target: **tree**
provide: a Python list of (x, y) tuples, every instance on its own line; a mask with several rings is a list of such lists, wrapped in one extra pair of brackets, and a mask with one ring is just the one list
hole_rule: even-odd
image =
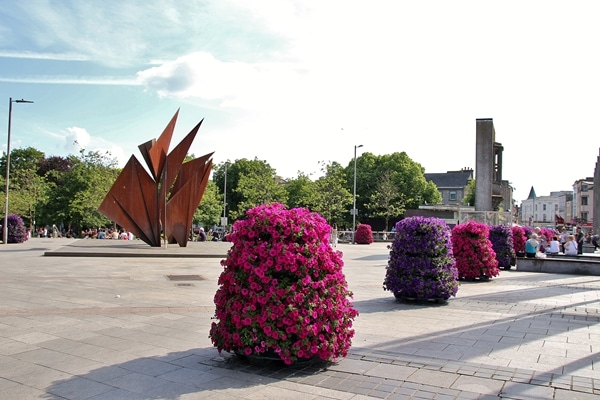
[(462, 201), (463, 205), (474, 206), (475, 204), (476, 184), (476, 180), (474, 179), (469, 179), (465, 191), (465, 195)]
[[(10, 168), (9, 203), (10, 211), (23, 217), (25, 224), (32, 229), (35, 220), (36, 210), (47, 198), (46, 194), (49, 186), (42, 177), (37, 174), (38, 165), (44, 158), (44, 153), (32, 147), (22, 149), (14, 149), (11, 153)], [(0, 160), (0, 169), (3, 179), (6, 175), (6, 153)], [(6, 180), (2, 179), (3, 187)], [(4, 207), (4, 200), (1, 205)]]
[(45, 181), (45, 179), (37, 174), (35, 169), (18, 170), (11, 174), (11, 188), (9, 196), (9, 204), (12, 211), (16, 214), (23, 216), (25, 222), (29, 227), (33, 231), (36, 220), (36, 210), (48, 201), (48, 194), (52, 185)]
[(73, 162), (71, 158), (56, 156), (50, 156), (52, 157), (45, 158), (38, 163), (37, 175), (44, 177), (49, 182), (58, 183), (56, 178), (58, 173), (68, 172), (73, 166)]
[(307, 207), (314, 211), (317, 200), (318, 193), (316, 184), (311, 180), (309, 176), (299, 171), (297, 178), (288, 181), (285, 187), (288, 199), (287, 204), (289, 208)]
[[(39, 162), (44, 159), (45, 155), (44, 153), (32, 147), (28, 147), (23, 149), (18, 148), (11, 151), (10, 164), (10, 171), (11, 176), (14, 171), (23, 170), (34, 168), (36, 169)], [(4, 177), (6, 176), (6, 168), (7, 154), (3, 152), (3, 155), (0, 159), (0, 175)]]
[(218, 189), (214, 181), (208, 181), (206, 188), (200, 203), (194, 214), (193, 221), (194, 225), (202, 225), (208, 227), (220, 224), (220, 217), (222, 214), (223, 205), (221, 197), (218, 192)]
[(394, 182), (394, 172), (388, 170), (381, 175), (377, 181), (376, 186), (376, 191), (371, 195), (369, 203), (365, 205), (374, 217), (383, 217), (385, 221), (385, 226), (384, 230), (388, 230), (390, 218), (402, 215), (405, 211), (405, 206), (406, 202), (403, 193), (399, 192)]
[(287, 199), (287, 193), (281, 179), (275, 177), (262, 174), (258, 171), (251, 171), (246, 174), (239, 176), (238, 185), (233, 192), (241, 195), (241, 200), (238, 204), (236, 210), (231, 211), (232, 218), (236, 219), (245, 214), (248, 209), (264, 204), (277, 203), (286, 203)]
[(48, 224), (63, 224), (68, 231), (72, 226), (77, 228), (106, 226), (111, 222), (98, 211), (98, 207), (112, 186), (118, 175), (119, 171), (116, 167), (116, 161), (108, 152), (103, 154), (82, 149), (79, 156), (69, 156), (72, 166), (68, 172), (52, 171), (52, 176), (59, 183), (51, 190), (50, 199), (45, 208), (43, 219)]
[(321, 214), (331, 225), (336, 224), (340, 225), (347, 221), (347, 217), (353, 201), (352, 195), (346, 187), (345, 177), (345, 172), (342, 166), (336, 162), (332, 162), (328, 164), (321, 162), (321, 169), (324, 175), (315, 181), (315, 203), (312, 210)]
[[(381, 177), (388, 173), (398, 194), (391, 204), (398, 209), (413, 209), (425, 203), (435, 204), (441, 202), (441, 196), (434, 183), (426, 180), (424, 174), (424, 168), (418, 163), (414, 161), (404, 152), (398, 152), (386, 155), (376, 156), (365, 151), (357, 160), (357, 177), (356, 181), (357, 199), (357, 207), (360, 214), (366, 215), (363, 210), (373, 210), (373, 217), (384, 211), (379, 204), (366, 205), (374, 199), (380, 203), (382, 198), (378, 198), (378, 183)], [(354, 165), (352, 161), (345, 169), (348, 187), (353, 187)]]
[(275, 171), (266, 161), (256, 159), (250, 160), (244, 158), (233, 162), (227, 161), (217, 165), (213, 169), (213, 179), (222, 195), (225, 184), (225, 179), (227, 183), (226, 194), (226, 216), (234, 220), (243, 215), (247, 209), (266, 202), (277, 201), (285, 204), (287, 199), (287, 194), (284, 188), (282, 178), (278, 177)]

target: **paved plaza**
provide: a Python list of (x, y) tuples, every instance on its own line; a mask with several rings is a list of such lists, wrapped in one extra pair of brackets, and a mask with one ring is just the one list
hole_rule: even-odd
[(207, 338), (214, 311), (213, 297), (229, 243), (219, 242), (189, 243), (187, 247), (151, 248), (139, 241), (33, 239), (23, 244), (0, 246), (0, 399), (29, 399), (126, 400), (147, 399), (303, 399), (559, 399), (600, 399), (600, 277), (505, 271), (489, 282), (462, 282), (456, 297), (444, 304), (397, 302), (392, 294), (382, 289), (388, 251), (384, 243), (365, 245), (340, 244), (337, 248), (344, 253), (344, 271), (360, 315), (355, 320), (356, 333), (348, 357), (329, 363), (287, 367), (279, 363), (258, 367), (227, 353), (219, 354)]

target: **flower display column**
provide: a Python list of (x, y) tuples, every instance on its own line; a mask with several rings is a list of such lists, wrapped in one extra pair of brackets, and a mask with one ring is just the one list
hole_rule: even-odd
[(492, 244), (489, 239), (489, 227), (485, 224), (473, 221), (470, 221), (464, 224), (457, 225), (453, 228), (451, 237), (452, 241), (453, 252), (456, 262), (456, 266), (458, 270), (459, 278), (473, 279), (478, 278), (486, 280), (499, 274), (498, 263)]
[(373, 235), (371, 226), (366, 224), (359, 224), (357, 228), (356, 233), (355, 242), (358, 244), (369, 244), (373, 243)]
[(527, 238), (524, 229), (520, 226), (512, 226), (511, 228), (513, 240), (514, 249), (516, 256), (523, 257), (525, 256), (525, 246)]
[[(27, 230), (22, 219), (19, 215), (13, 214), (9, 214), (7, 220), (7, 243), (22, 243), (28, 240), (28, 235)], [(0, 226), (3, 224), (0, 222)], [(3, 219), (1, 222), (4, 222)]]
[(309, 359), (329, 360), (346, 356), (354, 333), (353, 320), (358, 314), (350, 302), (352, 294), (348, 289), (343, 271), (342, 253), (329, 246), (330, 227), (320, 215), (301, 208), (287, 209), (281, 203), (257, 206), (247, 211), (245, 219), (236, 221), (228, 238), (233, 244), (226, 259), (220, 263), (225, 267), (219, 278), (219, 287), (214, 298), (216, 309), (209, 336), (219, 352), (223, 350), (247, 356), (263, 356), (279, 359), (288, 364)]
[(403, 219), (395, 225), (396, 234), (392, 245), (383, 288), (392, 292), (396, 298), (425, 300), (438, 299), (448, 300), (451, 296), (455, 296), (458, 289), (458, 275), (453, 255), (450, 229), (443, 220), (436, 218), (427, 218), (418, 216)]
[(515, 262), (516, 256), (514, 249), (513, 234), (510, 226), (504, 225), (497, 225), (489, 227), (489, 238), (492, 244), (493, 249), (496, 255), (496, 259), (498, 262), (498, 267), (505, 270), (509, 270)]

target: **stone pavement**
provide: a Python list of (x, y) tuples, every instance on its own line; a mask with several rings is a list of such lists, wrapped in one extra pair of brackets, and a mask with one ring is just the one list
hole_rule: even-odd
[(34, 238), (26, 243), (0, 246), (0, 399), (251, 399), (500, 399), (598, 399), (600, 394), (600, 277), (505, 271), (489, 282), (462, 282), (457, 295), (445, 304), (397, 302), (391, 293), (382, 290), (388, 251), (382, 242), (366, 246), (343, 244), (338, 247), (344, 254), (345, 272), (359, 315), (355, 321), (356, 334), (348, 357), (332, 363), (285, 367), (278, 363), (257, 367), (227, 353), (218, 354), (207, 337), (214, 309), (213, 297), (229, 243), (190, 243), (187, 248), (152, 249), (138, 242)]

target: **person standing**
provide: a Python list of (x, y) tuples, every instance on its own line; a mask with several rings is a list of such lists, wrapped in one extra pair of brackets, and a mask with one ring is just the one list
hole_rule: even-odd
[(560, 242), (561, 252), (565, 253), (565, 243), (567, 240), (567, 236), (568, 238), (569, 234), (564, 226), (561, 228), (560, 237)]
[(578, 256), (583, 254), (584, 236), (585, 236), (582, 231), (580, 226), (576, 228), (575, 240), (577, 244), (577, 252)]
[(331, 235), (330, 242), (333, 247), (337, 247), (338, 241), (338, 231), (337, 224), (334, 224), (331, 231)]

